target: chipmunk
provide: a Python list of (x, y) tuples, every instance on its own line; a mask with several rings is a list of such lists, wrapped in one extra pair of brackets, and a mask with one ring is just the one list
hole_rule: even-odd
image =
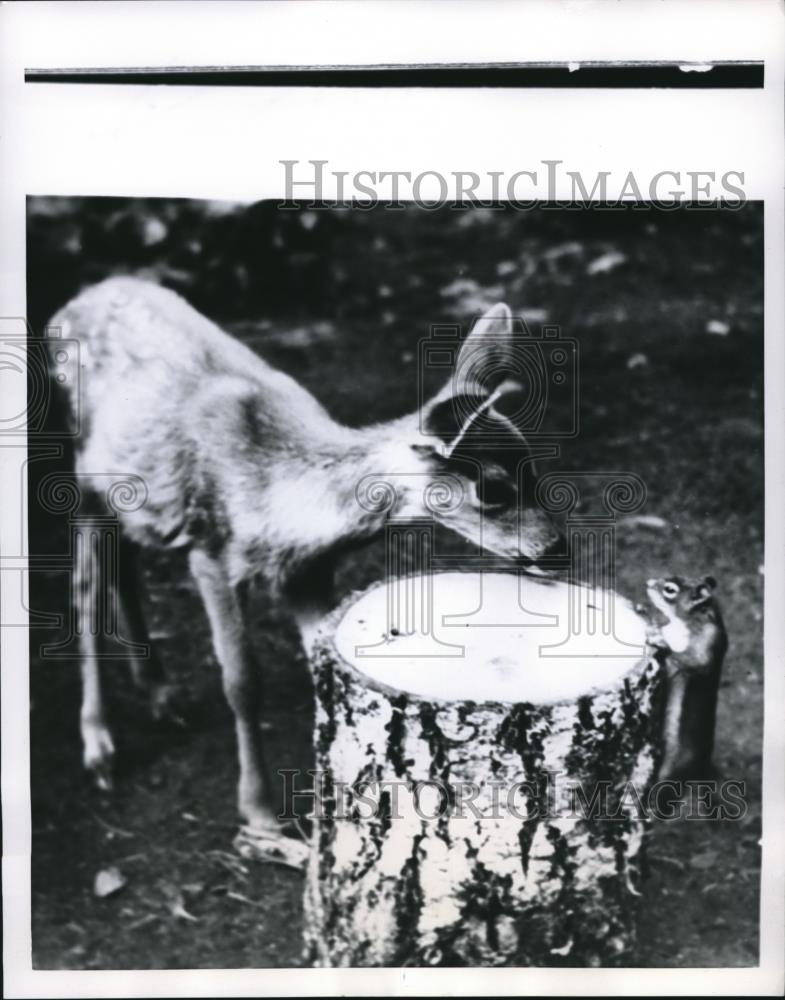
[(663, 625), (651, 624), (648, 636), (649, 643), (665, 652), (667, 688), (664, 728), (664, 752), (659, 774), (660, 780), (698, 780), (711, 778), (714, 772), (712, 760), (718, 690), (723, 660), (729, 644), (719, 605), (713, 593), (717, 582), (710, 576), (698, 579), (674, 576), (647, 580), (647, 594), (652, 604), (668, 621)]

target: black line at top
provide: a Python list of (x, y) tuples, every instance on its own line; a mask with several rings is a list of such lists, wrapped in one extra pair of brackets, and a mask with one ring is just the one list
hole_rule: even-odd
[(209, 67), (49, 69), (27, 69), (24, 80), (31, 83), (276, 87), (384, 88), (654, 88), (683, 89), (761, 89), (764, 83), (764, 65), (760, 62), (723, 62), (701, 67), (672, 63), (585, 63), (578, 66), (563, 64), (483, 64), (340, 66)]

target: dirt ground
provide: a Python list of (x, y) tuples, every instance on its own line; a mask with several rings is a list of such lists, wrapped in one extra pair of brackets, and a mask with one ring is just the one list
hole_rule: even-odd
[[(629, 470), (644, 478), (649, 493), (645, 511), (663, 522), (618, 530), (618, 590), (640, 600), (646, 578), (664, 573), (712, 573), (717, 579), (731, 641), (720, 698), (716, 759), (723, 776), (746, 781), (746, 815), (739, 821), (674, 820), (654, 822), (637, 951), (628, 957), (630, 966), (747, 966), (757, 964), (762, 710), (763, 413), (762, 206), (750, 204), (738, 211), (575, 211), (405, 210), (281, 212), (269, 204), (248, 208), (187, 202), (39, 199), (29, 203), (29, 314), (37, 335), (51, 313), (81, 286), (113, 273), (144, 274), (174, 288), (273, 363), (301, 380), (337, 418), (356, 425), (413, 411), (417, 401), (417, 345), (434, 322), (467, 322), (483, 305), (501, 298), (533, 326), (553, 322), (581, 343), (580, 435), (562, 447), (563, 468)], [(119, 662), (107, 663), (107, 686), (119, 753), (115, 790), (110, 796), (92, 789), (80, 767), (78, 662), (43, 660), (40, 645), (64, 639), (68, 625), (68, 575), (59, 569), (31, 573), (30, 608), (64, 617), (59, 625), (34, 628), (31, 638), (31, 727), (34, 963), (37, 968), (102, 969), (283, 967), (301, 965), (301, 873), (244, 862), (232, 852), (235, 779), (234, 737), (203, 615), (182, 559), (151, 555), (144, 564), (152, 632), (169, 670), (190, 694), (186, 728), (155, 727)], [(309, 677), (292, 627), (279, 608), (258, 602), (255, 643), (269, 681), (263, 722), (274, 767), (307, 769), (311, 761), (312, 698)], [(67, 523), (31, 509), (31, 551), (45, 556), (66, 551)], [(340, 572), (341, 594), (383, 573), (383, 549), (378, 543), (349, 559)], [(92, 891), (96, 874), (114, 865), (126, 884), (103, 899)], [(57, 462), (31, 461), (31, 494)]]

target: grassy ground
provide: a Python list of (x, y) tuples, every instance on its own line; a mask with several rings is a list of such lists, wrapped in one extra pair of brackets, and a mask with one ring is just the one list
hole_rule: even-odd
[[(564, 446), (558, 467), (574, 470), (626, 469), (644, 478), (649, 493), (645, 512), (662, 518), (666, 527), (619, 529), (618, 589), (640, 599), (646, 577), (666, 572), (710, 572), (718, 578), (731, 642), (719, 706), (717, 761), (725, 776), (746, 780), (748, 812), (741, 822), (678, 821), (655, 823), (638, 949), (630, 966), (744, 966), (757, 962), (762, 701), (763, 425), (762, 210), (751, 204), (737, 212), (404, 211), (282, 213), (267, 205), (243, 210), (186, 203), (38, 200), (30, 205), (28, 254), (30, 316), (36, 328), (80, 286), (112, 273), (145, 273), (179, 290), (265, 357), (303, 382), (337, 417), (352, 424), (385, 419), (415, 408), (417, 397), (417, 344), (433, 322), (466, 322), (483, 304), (503, 298), (532, 324), (555, 323), (581, 343), (580, 435)], [(288, 966), (300, 964), (301, 874), (244, 863), (233, 854), (234, 739), (203, 617), (182, 561), (151, 556), (144, 565), (153, 632), (170, 671), (191, 691), (193, 708), (185, 731), (153, 728), (118, 663), (108, 686), (120, 753), (116, 791), (109, 797), (90, 789), (79, 766), (77, 663), (42, 662), (39, 645), (62, 638), (63, 628), (35, 629), (32, 636), (33, 943), (37, 968), (152, 968)], [(291, 627), (278, 608), (260, 604), (255, 624), (257, 649), (270, 681), (264, 721), (274, 766), (305, 769), (310, 765), (311, 699), (308, 674)], [(67, 612), (66, 575), (32, 573), (30, 603), (36, 611)], [(341, 590), (363, 585), (383, 572), (383, 550), (375, 544), (342, 567)], [(64, 552), (66, 524), (31, 511), (31, 546), (39, 553)], [(103, 899), (93, 896), (94, 875), (114, 864), (127, 881), (122, 891)], [(53, 469), (49, 461), (34, 462), (33, 480)]]

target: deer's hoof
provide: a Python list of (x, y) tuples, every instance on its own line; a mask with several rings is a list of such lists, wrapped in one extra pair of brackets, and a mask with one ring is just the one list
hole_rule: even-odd
[(308, 845), (303, 841), (287, 837), (281, 832), (267, 828), (261, 828), (250, 826), (242, 826), (234, 839), (233, 847), (244, 859), (261, 863), (282, 865), (297, 870), (304, 870), (310, 853)]
[(114, 747), (111, 735), (104, 725), (93, 725), (83, 727), (82, 734), (84, 746), (83, 757), (84, 766), (91, 776), (94, 783), (102, 791), (113, 791), (113, 771)]

